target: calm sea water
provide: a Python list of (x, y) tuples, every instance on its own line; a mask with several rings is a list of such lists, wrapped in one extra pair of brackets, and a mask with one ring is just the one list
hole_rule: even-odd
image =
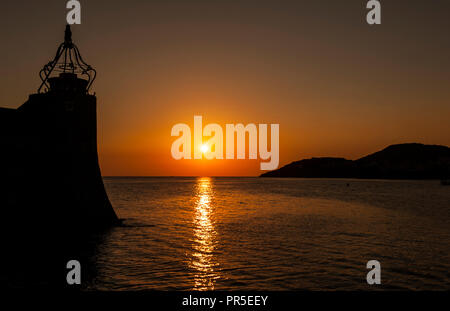
[(99, 245), (94, 259), (98, 272), (87, 289), (114, 290), (137, 290), (146, 289), (169, 290), (337, 290), (368, 289), (366, 281), (366, 262), (372, 259), (380, 260), (382, 271), (382, 289), (450, 289), (450, 187), (442, 186), (436, 181), (413, 181), (293, 179), (229, 178), (105, 178), (107, 191), (119, 217), (125, 219), (123, 227), (115, 228), (105, 236)]

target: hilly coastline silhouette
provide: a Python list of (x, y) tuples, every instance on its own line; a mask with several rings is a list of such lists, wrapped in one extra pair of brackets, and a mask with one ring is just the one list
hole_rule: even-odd
[(293, 162), (279, 169), (262, 174), (260, 177), (287, 177), (310, 178), (350, 178), (373, 179), (450, 179), (450, 148), (446, 146), (436, 145), (426, 145), (418, 143), (408, 143), (402, 144), (391, 145), (382, 150), (356, 160), (350, 160), (343, 158), (324, 157), (318, 158), (305, 159)]

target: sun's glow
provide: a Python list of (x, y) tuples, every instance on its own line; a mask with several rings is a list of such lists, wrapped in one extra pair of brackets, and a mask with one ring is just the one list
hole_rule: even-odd
[(205, 144), (204, 144), (200, 146), (200, 149), (202, 153), (206, 153), (209, 149), (207, 145)]

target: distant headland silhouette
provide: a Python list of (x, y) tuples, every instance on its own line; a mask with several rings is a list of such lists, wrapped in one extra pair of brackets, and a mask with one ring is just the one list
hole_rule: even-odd
[(391, 145), (382, 150), (356, 160), (348, 160), (344, 158), (336, 158), (328, 157), (305, 159), (293, 162), (276, 170), (262, 174), (261, 177), (287, 177), (310, 178), (350, 178), (373, 179), (438, 179), (445, 180), (450, 178), (450, 148), (446, 146), (436, 145), (427, 145), (416, 143), (401, 144)]

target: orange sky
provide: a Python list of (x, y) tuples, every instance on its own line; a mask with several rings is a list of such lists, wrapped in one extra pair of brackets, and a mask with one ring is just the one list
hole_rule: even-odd
[[(170, 147), (175, 138), (170, 136), (172, 126), (179, 122), (193, 125), (193, 115), (202, 115), (205, 123), (219, 123), (225, 128), (225, 123), (280, 123), (280, 166), (302, 158), (316, 156), (335, 156), (357, 158), (394, 143), (413, 142), (450, 145), (450, 68), (449, 1), (435, 1), (432, 6), (426, 1), (407, 1), (383, 2), (382, 26), (368, 26), (365, 22), (365, 1), (283, 1), (279, 2), (249, 1), (83, 1), (82, 25), (73, 28), (73, 36), (85, 60), (99, 71), (93, 87), (98, 99), (99, 139), (100, 160), (103, 175), (147, 176), (151, 175), (220, 176), (259, 175), (259, 160), (188, 160), (176, 161), (171, 158)], [(57, 46), (63, 39), (65, 8), (60, 1), (34, 2), (19, 0), (3, 5), (0, 20), (0, 33), (3, 43), (0, 52), (0, 65), (3, 75), (0, 91), (0, 107), (19, 107), (39, 85), (38, 70), (54, 56)]]

